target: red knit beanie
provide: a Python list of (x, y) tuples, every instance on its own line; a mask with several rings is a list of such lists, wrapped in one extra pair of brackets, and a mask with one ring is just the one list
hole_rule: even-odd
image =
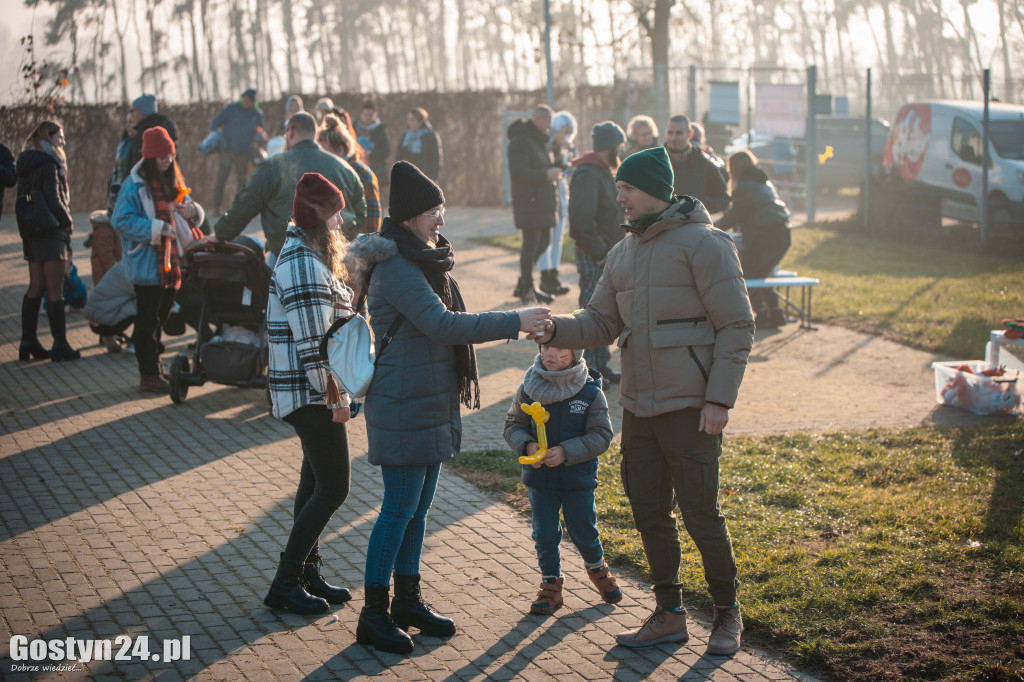
[(144, 131), (142, 139), (142, 158), (158, 158), (175, 154), (175, 146), (173, 141), (165, 128), (157, 126)]
[(311, 228), (325, 224), (329, 218), (342, 210), (345, 206), (344, 197), (337, 187), (319, 173), (305, 173), (297, 183), (293, 203), (293, 222), (300, 228)]

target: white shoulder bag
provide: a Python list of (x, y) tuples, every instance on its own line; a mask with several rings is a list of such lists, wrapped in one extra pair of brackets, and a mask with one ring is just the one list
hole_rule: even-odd
[[(369, 323), (358, 311), (366, 299), (363, 295), (354, 309), (347, 306), (338, 306), (353, 312), (351, 316), (336, 320), (326, 333), (320, 345), (319, 354), (328, 364), (329, 369), (342, 389), (356, 399), (365, 397), (371, 383), (379, 354), (375, 354), (374, 341)], [(381, 355), (393, 338), (395, 333), (405, 318), (400, 312), (383, 337), (380, 350)]]

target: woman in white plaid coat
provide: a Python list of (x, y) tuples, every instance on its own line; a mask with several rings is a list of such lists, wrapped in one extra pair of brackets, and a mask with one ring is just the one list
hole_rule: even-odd
[(350, 417), (349, 396), (340, 392), (318, 350), (321, 339), (340, 312), (337, 306), (352, 304), (352, 291), (344, 283), (344, 240), (341, 234), (343, 196), (336, 187), (319, 173), (306, 173), (297, 184), (293, 206), (293, 223), (288, 226), (286, 238), (271, 280), (267, 318), (270, 354), (268, 379), (274, 415), (294, 427), (302, 445), (303, 455), (294, 508), (294, 523), (276, 575), (264, 602), (269, 607), (304, 614), (327, 613), (331, 604), (342, 604), (352, 597), (347, 589), (328, 585), (320, 574), (319, 535), (348, 495), (350, 472), (346, 424)]

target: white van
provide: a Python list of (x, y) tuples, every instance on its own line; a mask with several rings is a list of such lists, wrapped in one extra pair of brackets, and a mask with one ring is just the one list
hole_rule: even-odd
[(982, 197), (983, 101), (936, 100), (908, 103), (901, 106), (886, 143), (883, 167), (894, 176), (898, 173), (905, 182), (921, 185), (939, 195), (941, 216), (971, 222), (980, 222), (982, 201), (987, 199), (989, 206), (989, 228), (996, 233), (1024, 235), (1024, 106), (990, 103), (990, 159), (987, 197)]

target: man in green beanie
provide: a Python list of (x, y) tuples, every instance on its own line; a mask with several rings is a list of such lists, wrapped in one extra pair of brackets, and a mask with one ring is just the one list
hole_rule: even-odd
[(737, 571), (729, 533), (717, 500), (722, 434), (737, 396), (754, 335), (754, 320), (737, 252), (730, 237), (712, 225), (706, 209), (691, 197), (674, 197), (672, 167), (664, 146), (637, 152), (622, 162), (616, 173), (617, 200), (624, 208), (626, 236), (608, 253), (602, 274), (586, 309), (577, 315), (556, 316), (544, 334), (533, 336), (540, 344), (555, 341), (560, 348), (594, 348), (617, 341), (621, 353), (622, 480), (644, 547), (654, 585), (656, 608), (639, 628), (616, 636), (618, 644), (633, 648), (689, 639), (678, 577), (681, 553), (674, 511), (677, 501), (685, 527), (699, 549), (716, 612), (706, 653), (732, 656), (740, 647), (742, 621), (737, 598)]

